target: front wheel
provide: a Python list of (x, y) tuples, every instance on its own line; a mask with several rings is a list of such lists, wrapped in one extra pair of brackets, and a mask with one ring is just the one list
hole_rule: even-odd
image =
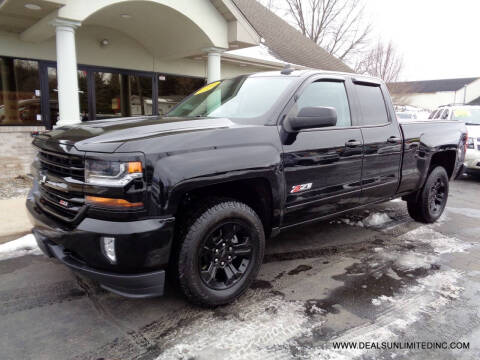
[(445, 168), (438, 166), (431, 171), (423, 187), (415, 200), (409, 200), (407, 203), (409, 214), (414, 220), (425, 223), (433, 223), (441, 216), (445, 208), (447, 202), (449, 189), (449, 180)]
[(255, 211), (243, 203), (233, 200), (223, 199), (208, 203), (194, 213), (179, 240), (180, 244), (177, 266), (179, 284), (182, 291), (189, 300), (197, 304), (205, 306), (215, 306), (229, 303), (241, 295), (250, 285), (255, 278), (263, 261), (265, 242), (264, 230), (261, 222)]

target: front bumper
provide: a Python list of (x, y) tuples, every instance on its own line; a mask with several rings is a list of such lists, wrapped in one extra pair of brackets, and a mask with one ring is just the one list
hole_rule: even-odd
[[(56, 258), (71, 269), (97, 282), (105, 289), (124, 296), (133, 298), (163, 296), (165, 281), (165, 269), (168, 265), (173, 235), (174, 218), (159, 218), (127, 222), (116, 222), (85, 218), (73, 229), (65, 227), (43, 212), (36, 204), (33, 196), (28, 196), (27, 201), (27, 208), (30, 219), (34, 227), (32, 231), (40, 248), (47, 256)], [(103, 236), (115, 237), (116, 241), (116, 248), (117, 260), (116, 264), (110, 264), (102, 252), (100, 241)]]
[(479, 173), (480, 171), (480, 151), (478, 150), (471, 149), (467, 149), (466, 156), (465, 154), (464, 168), (466, 172), (475, 173)]

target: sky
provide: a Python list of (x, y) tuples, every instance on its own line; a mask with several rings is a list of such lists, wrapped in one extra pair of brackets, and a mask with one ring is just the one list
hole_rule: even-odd
[(373, 38), (379, 37), (385, 41), (392, 40), (399, 52), (403, 55), (404, 63), (404, 69), (399, 80), (407, 81), (464, 77), (480, 77), (480, 0), (366, 0), (366, 14), (374, 29)]

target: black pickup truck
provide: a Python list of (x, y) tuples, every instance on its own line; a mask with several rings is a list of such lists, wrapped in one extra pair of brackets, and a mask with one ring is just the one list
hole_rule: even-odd
[(39, 150), (32, 168), (36, 179), (26, 202), (37, 243), (46, 255), (54, 257), (75, 271), (98, 282), (103, 288), (128, 297), (146, 297), (163, 295), (166, 275), (174, 279), (189, 300), (201, 305), (212, 306), (228, 303), (242, 294), (257, 276), (264, 255), (265, 239), (291, 227), (335, 216), (344, 212), (399, 197), (407, 202), (409, 213), (415, 220), (430, 223), (438, 219), (446, 206), (450, 180), (459, 174), (464, 160), (467, 137), (465, 124), (450, 121), (398, 123), (386, 86), (378, 79), (350, 74), (305, 70), (260, 73), (211, 83), (189, 96), (166, 116), (112, 119), (59, 128), (35, 136), (33, 145)]

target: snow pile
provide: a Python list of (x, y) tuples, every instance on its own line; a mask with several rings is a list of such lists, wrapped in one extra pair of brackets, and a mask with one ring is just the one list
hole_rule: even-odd
[(289, 340), (301, 335), (306, 331), (310, 331), (305, 326), (307, 319), (303, 302), (291, 302), (283, 300), (279, 297), (258, 300), (255, 296), (241, 303), (237, 302), (224, 309), (228, 316), (222, 319), (216, 318), (213, 312), (196, 320), (189, 326), (181, 328), (169, 335), (164, 345), (166, 349), (158, 359), (256, 359), (277, 357), (278, 351), (284, 356), (288, 356), (288, 346)]
[(357, 221), (347, 218), (343, 218), (336, 222), (339, 223), (337, 224), (343, 223), (347, 225), (353, 226), (357, 226), (362, 227), (364, 226), (362, 221), (359, 220)]
[(367, 227), (381, 226), (382, 225), (391, 221), (393, 220), (385, 213), (372, 213), (367, 217), (363, 220), (363, 224)]
[[(342, 223), (352, 226), (365, 227), (378, 227), (393, 220), (385, 213), (380, 213), (376, 212), (370, 214), (365, 218), (360, 220), (356, 219), (344, 218), (337, 220), (337, 224)], [(333, 221), (329, 223), (334, 223)]]
[(23, 237), (0, 245), (0, 260), (27, 255), (40, 255), (41, 251), (38, 247), (35, 239), (32, 233)]

